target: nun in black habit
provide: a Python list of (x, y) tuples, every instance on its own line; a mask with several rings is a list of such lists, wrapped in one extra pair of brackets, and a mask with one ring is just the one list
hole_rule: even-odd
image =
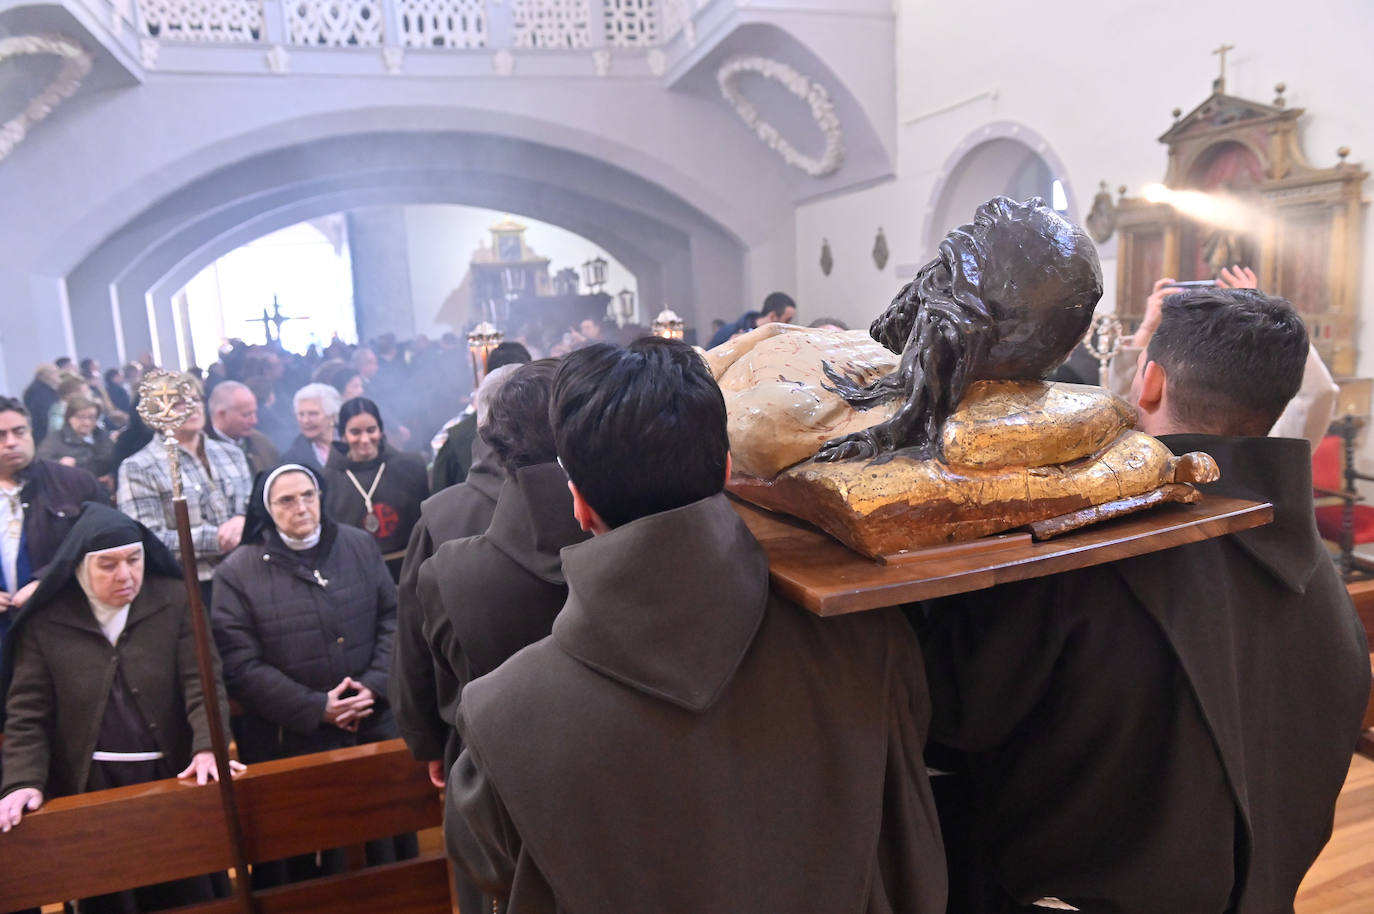
[[(142, 525), (108, 506), (89, 502), (59, 550), (41, 584), (19, 615), (5, 644), (3, 784), (0, 788), (0, 829), (7, 831), (50, 798), (174, 777), (195, 778), (201, 785), (217, 778), (187, 599), (179, 567), (165, 546)], [(82, 901), (81, 911), (147, 911), (214, 897), (210, 879), (202, 876)], [(223, 720), (229, 717), (222, 686), (218, 693)]]
[[(287, 464), (259, 476), (248, 505), (242, 544), (216, 568), (210, 614), (229, 692), (244, 711), (233, 724), (241, 756), (251, 764), (395, 738), (399, 734), (387, 700), (387, 683), (396, 623), (397, 591), (374, 537), (366, 531), (334, 522), (323, 508), (329, 501), (318, 477), (303, 465)], [(254, 866), (253, 885), (258, 889), (344, 871), (347, 854), (337, 849)], [(367, 842), (368, 864), (390, 863), (418, 853), (413, 834)]]

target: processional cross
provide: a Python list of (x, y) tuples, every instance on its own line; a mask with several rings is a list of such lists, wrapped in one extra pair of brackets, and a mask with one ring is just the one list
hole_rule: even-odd
[(1222, 95), (1225, 91), (1225, 77), (1226, 55), (1229, 51), (1236, 49), (1234, 45), (1224, 43), (1210, 53), (1220, 56), (1220, 72), (1218, 78), (1214, 80), (1213, 87), (1214, 93)]
[[(271, 315), (265, 307), (261, 318), (248, 319), (248, 322), (259, 323), (263, 324), (266, 343), (270, 343), (275, 340), (279, 342), (281, 337), (281, 327), (285, 322), (295, 319), (304, 319), (296, 316), (282, 315), (277, 297), (274, 295)], [(275, 332), (268, 327), (274, 327)]]

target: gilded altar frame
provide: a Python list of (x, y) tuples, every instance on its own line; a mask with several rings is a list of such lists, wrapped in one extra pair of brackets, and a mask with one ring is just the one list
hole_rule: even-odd
[[(1336, 165), (1322, 169), (1310, 165), (1299, 141), (1298, 122), (1305, 109), (1286, 107), (1282, 84), (1272, 105), (1215, 92), (1185, 117), (1176, 108), (1174, 125), (1158, 139), (1168, 147), (1168, 167), (1164, 183), (1169, 190), (1196, 187), (1199, 170), (1216, 152), (1235, 143), (1247, 149), (1258, 161), (1264, 178), (1247, 189), (1247, 203), (1256, 209), (1255, 225), (1247, 234), (1261, 288), (1289, 298), (1305, 317), (1316, 348), (1336, 378), (1348, 378), (1355, 374), (1357, 359), (1356, 328), (1362, 250), (1363, 186), (1368, 174), (1360, 165), (1345, 161), (1350, 151), (1341, 147)], [(1200, 224), (1169, 205), (1123, 195), (1115, 213), (1119, 233), (1117, 315), (1138, 322), (1155, 278), (1169, 275), (1181, 280), (1213, 278), (1194, 275)]]

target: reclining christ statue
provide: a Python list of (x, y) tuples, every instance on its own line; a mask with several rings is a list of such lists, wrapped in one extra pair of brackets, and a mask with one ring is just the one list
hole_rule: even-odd
[(858, 331), (823, 331), (771, 323), (715, 348), (706, 355), (726, 397), (736, 478), (731, 489), (748, 500), (810, 520), (862, 553), (881, 558), (927, 545), (970, 539), (1029, 523), (1063, 517), (1062, 530), (1166, 501), (1195, 500), (1196, 490), (1183, 483), (1215, 479), (1215, 464), (1203, 454), (1176, 458), (1156, 440), (1134, 430), (1134, 408), (1100, 388), (1044, 382), (1084, 336), (1103, 289), (1097, 252), (1087, 235), (1037, 198), (1021, 203), (998, 196), (979, 207), (973, 222), (951, 231), (930, 261), (871, 326), (871, 340)]

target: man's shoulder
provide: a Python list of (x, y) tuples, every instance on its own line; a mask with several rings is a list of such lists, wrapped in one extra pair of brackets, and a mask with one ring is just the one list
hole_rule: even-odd
[(508, 578), (512, 572), (521, 569), (494, 568), (492, 563), (510, 563), (509, 559), (489, 542), (483, 533), (444, 541), (436, 547), (432, 555), (423, 562), (420, 571), (421, 578), (431, 580), (442, 591), (457, 588), (460, 592), (477, 594), (490, 577)]
[(278, 449), (269, 436), (258, 430), (254, 429), (249, 432), (248, 437), (251, 449), (256, 453), (262, 455), (269, 455), (275, 457), (278, 453)]
[(470, 725), (480, 730), (484, 725), (501, 726), (510, 719), (509, 708), (516, 707), (549, 709), (561, 701), (576, 701), (578, 670), (599, 677), (584, 668), (560, 649), (551, 635), (520, 649), (494, 670), (473, 680), (464, 687), (460, 712)]
[(915, 646), (915, 633), (897, 606), (827, 617), (820, 616), (785, 598), (771, 592), (759, 632), (750, 651), (764, 653), (780, 651), (795, 656), (805, 653), (827, 664), (851, 663), (857, 668), (870, 668), (876, 673), (883, 669), (896, 646)]

